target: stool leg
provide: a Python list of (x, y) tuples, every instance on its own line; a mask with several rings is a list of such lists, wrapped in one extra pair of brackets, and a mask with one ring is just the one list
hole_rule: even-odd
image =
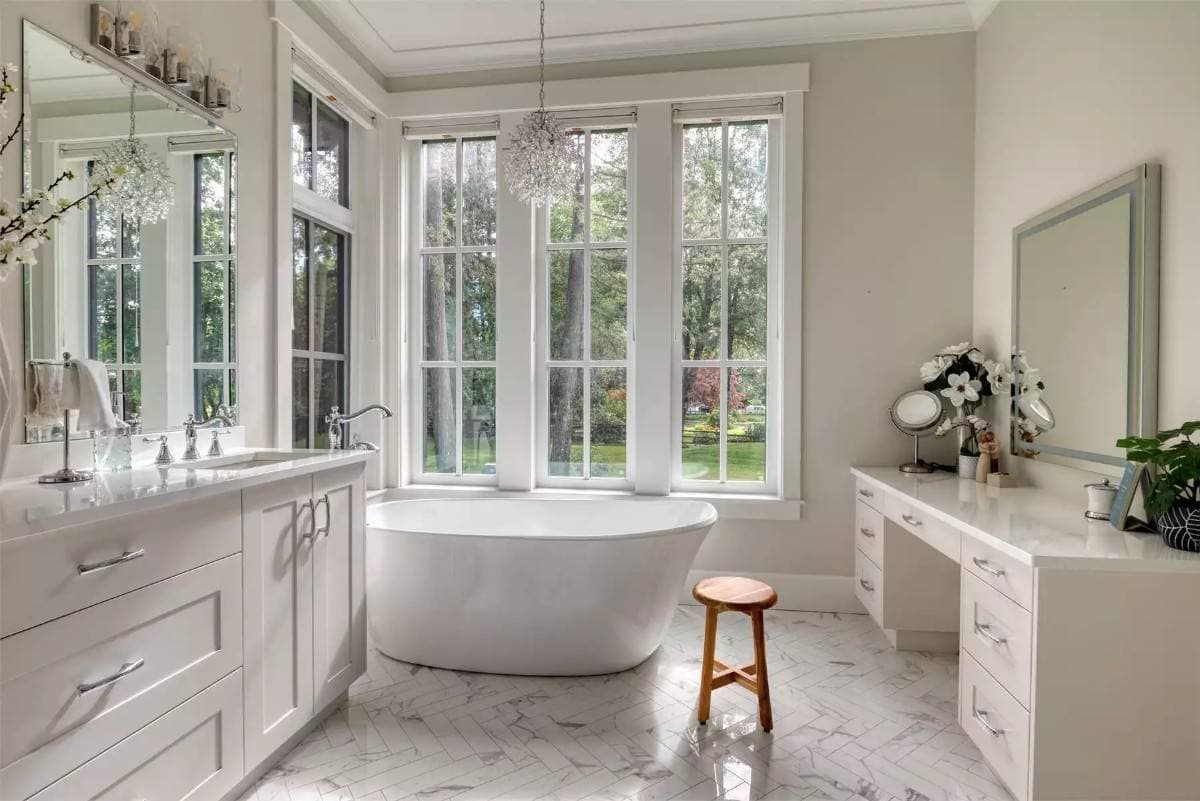
[(757, 689), (760, 722), (763, 729), (768, 732), (772, 731), (773, 725), (767, 670), (764, 622), (762, 610), (754, 610), (751, 614), (755, 659), (755, 681)]
[(706, 619), (698, 711), (698, 722), (702, 725), (706, 724), (710, 711), (714, 665), (718, 610), (714, 607), (706, 607)]

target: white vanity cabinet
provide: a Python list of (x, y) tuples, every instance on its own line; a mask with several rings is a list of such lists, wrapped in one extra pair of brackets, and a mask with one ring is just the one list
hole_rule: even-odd
[(0, 601), (0, 800), (221, 801), (241, 791), (277, 752), (290, 746), (340, 701), (365, 666), (364, 452), (301, 452), (302, 459), (263, 458), (247, 470), (137, 469), (66, 489), (21, 484), (0, 486)]
[(365, 488), (361, 463), (243, 491), (244, 584), (246, 617), (245, 742), (247, 762), (259, 763), (287, 743), (317, 712), (341, 695), (365, 668), (364, 498)]
[[(1200, 555), (1171, 550), (1155, 535), (1115, 531), (1105, 522), (1087, 521), (1079, 508), (1034, 488), (996, 489), (944, 474), (911, 476), (890, 468), (855, 468), (856, 567), (860, 599), (898, 647), (920, 649), (942, 645), (959, 651), (959, 723), (1017, 801), (1200, 799)], [(861, 589), (864, 576), (875, 592)]]

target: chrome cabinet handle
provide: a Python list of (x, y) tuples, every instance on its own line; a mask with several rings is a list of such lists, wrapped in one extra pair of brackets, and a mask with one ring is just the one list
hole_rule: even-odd
[(860, 533), (865, 537), (869, 539), (874, 539), (876, 535), (868, 528), (864, 527), (860, 527)]
[(996, 645), (1006, 645), (1007, 639), (996, 635), (992, 633), (990, 625), (979, 623), (977, 620), (974, 624), (974, 631), (978, 634)]
[(1000, 577), (1005, 575), (1005, 570), (1000, 568), (993, 567), (988, 560), (977, 557), (973, 557), (973, 561), (976, 565), (978, 567), (986, 573), (995, 577)]
[(315, 523), (316, 508), (323, 504), (325, 508), (325, 526), (316, 529), (314, 538), (322, 536), (328, 536), (331, 524), (331, 513), (328, 493), (325, 493), (322, 498), (317, 500), (313, 510), (314, 522)]
[(1004, 729), (999, 729), (992, 725), (988, 719), (988, 713), (973, 706), (972, 710), (972, 714), (975, 720), (990, 734), (994, 737), (999, 737), (1004, 734)]
[[(300, 536), (300, 543), (314, 540), (316, 535), (315, 526), (316, 511), (314, 502), (311, 498), (307, 498), (300, 506), (301, 510), (307, 508), (310, 516), (309, 518), (310, 524), (308, 530)], [(300, 513), (298, 511), (298, 518)]]
[(141, 558), (145, 555), (145, 548), (140, 548), (134, 551), (126, 551), (120, 556), (94, 563), (77, 565), (77, 570), (79, 575), (84, 575), (107, 569), (122, 564)]
[(140, 658), (134, 661), (125, 663), (117, 672), (105, 678), (92, 682), (77, 685), (77, 691), (80, 696), (102, 687), (113, 683), (129, 675), (144, 666), (144, 659)]
[(863, 497), (867, 498), (871, 498), (875, 495), (872, 491), (865, 489), (859, 488), (858, 493)]
[(902, 519), (909, 524), (915, 527), (922, 525), (922, 522), (911, 515), (907, 514), (902, 514)]
[(866, 591), (871, 592), (875, 592), (875, 587), (872, 582), (860, 578), (859, 581), (860, 584)]

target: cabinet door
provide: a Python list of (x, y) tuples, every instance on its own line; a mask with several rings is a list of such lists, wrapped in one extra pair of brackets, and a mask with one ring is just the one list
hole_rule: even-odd
[(361, 463), (319, 473), (314, 476), (317, 530), (313, 550), (313, 571), (314, 575), (313, 614), (315, 705), (318, 711), (345, 691), (355, 679), (364, 673), (366, 660), (365, 545), (364, 523), (365, 501), (364, 469)]
[(308, 721), (313, 714), (312, 541), (315, 525), (312, 502), (312, 476), (305, 476), (243, 490), (243, 508), (245, 745), (246, 765), (257, 765)]

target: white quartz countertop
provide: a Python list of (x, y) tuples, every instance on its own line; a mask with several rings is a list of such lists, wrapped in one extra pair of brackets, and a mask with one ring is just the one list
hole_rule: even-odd
[(1156, 533), (1120, 532), (1107, 522), (1088, 520), (1083, 514), (1087, 498), (1081, 485), (1078, 503), (1072, 503), (1046, 491), (1028, 487), (997, 489), (944, 472), (925, 475), (904, 474), (894, 467), (854, 467), (851, 474), (883, 491), (897, 493), (914, 506), (1024, 563), (1041, 568), (1127, 570), (1200, 573), (1200, 555), (1168, 547)]
[(312, 450), (304, 451), (255, 448), (227, 452), (224, 461), (228, 462), (248, 454), (286, 454), (292, 458), (258, 463), (239, 469), (218, 466), (178, 462), (168, 467), (144, 466), (121, 472), (98, 473), (91, 481), (64, 485), (41, 485), (34, 476), (0, 484), (0, 542), (7, 541), (47, 531), (101, 520), (242, 489), (370, 459), (374, 452), (359, 450)]

